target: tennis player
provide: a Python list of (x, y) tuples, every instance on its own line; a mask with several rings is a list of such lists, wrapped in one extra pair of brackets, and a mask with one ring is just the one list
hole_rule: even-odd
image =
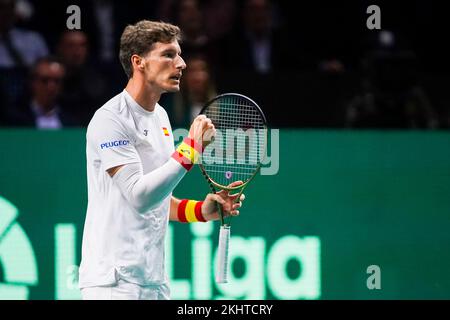
[(158, 103), (163, 92), (175, 92), (179, 90), (181, 75), (186, 66), (181, 56), (179, 27), (167, 23), (144, 20), (125, 28), (120, 40), (120, 61), (129, 79), (126, 88), (96, 111), (87, 129), (86, 144), (88, 191), (88, 203), (82, 243), (82, 258), (79, 273), (79, 285), (83, 299), (170, 299), (168, 278), (165, 271), (164, 240), (169, 220), (185, 222), (203, 222), (219, 219), (217, 204), (223, 205), (225, 215), (238, 215), (244, 196), (237, 201), (236, 196), (224, 191), (207, 195), (203, 202), (172, 197), (172, 191), (195, 163), (204, 148), (215, 134), (215, 129), (210, 120), (203, 115), (194, 119), (187, 136), (176, 150), (168, 114)]

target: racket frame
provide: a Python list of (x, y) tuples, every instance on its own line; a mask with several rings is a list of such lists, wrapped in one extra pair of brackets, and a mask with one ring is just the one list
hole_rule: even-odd
[[(218, 204), (218, 209), (221, 222), (220, 231), (218, 250), (218, 267), (216, 275), (216, 283), (228, 283), (228, 252), (230, 243), (229, 239), (230, 235), (231, 227), (230, 223), (225, 223), (222, 205)], [(202, 173), (206, 179), (213, 193), (217, 193), (217, 189), (228, 191), (231, 191), (240, 189), (239, 193), (235, 201), (238, 202), (244, 190), (250, 181), (254, 178), (261, 168), (262, 158), (258, 163), (256, 168), (250, 177), (240, 185), (233, 187), (229, 187), (218, 183), (211, 179), (202, 164), (202, 161), (199, 162), (199, 166)], [(268, 127), (266, 117), (257, 103), (248, 97), (237, 93), (225, 93), (215, 97), (206, 104), (202, 109), (199, 114), (204, 114), (208, 107), (216, 101), (225, 97), (238, 97), (249, 100), (260, 114), (263, 120), (264, 139), (262, 157), (266, 157), (266, 153), (268, 134)], [(225, 241), (222, 233), (227, 232), (228, 237)]]
[[(217, 96), (208, 102), (201, 110), (199, 114), (204, 114), (208, 107), (216, 101), (225, 97), (238, 97), (249, 100), (253, 105), (256, 109), (262, 118), (264, 126), (263, 130), (265, 130), (264, 139), (264, 144), (263, 142), (264, 149), (261, 156), (265, 158), (267, 145), (268, 135), (268, 127), (266, 118), (262, 110), (256, 102), (250, 98), (244, 95), (237, 93), (225, 93)], [(205, 176), (209, 183), (222, 190), (230, 191), (240, 189), (245, 187), (256, 175), (259, 171), (261, 167), (262, 159), (261, 159), (252, 175), (245, 181), (241, 185), (233, 187), (229, 187), (218, 183), (209, 177), (201, 161), (199, 162), (199, 166), (204, 176)]]

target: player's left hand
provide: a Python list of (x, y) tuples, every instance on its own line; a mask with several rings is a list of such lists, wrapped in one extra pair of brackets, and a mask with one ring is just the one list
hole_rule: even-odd
[[(245, 199), (245, 195), (241, 194), (239, 201), (237, 199), (240, 193), (230, 194), (230, 191), (222, 190), (214, 194), (208, 194), (205, 199), (202, 206), (202, 213), (206, 221), (215, 220), (219, 220), (220, 216), (218, 210), (218, 204), (222, 205), (224, 217), (230, 216), (235, 216), (239, 215), (239, 209), (242, 205), (242, 203)], [(227, 187), (236, 187), (244, 183), (241, 181), (237, 181), (232, 183)]]

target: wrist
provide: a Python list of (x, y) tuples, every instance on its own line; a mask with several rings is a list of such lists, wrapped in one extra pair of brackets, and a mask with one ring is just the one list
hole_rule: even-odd
[(188, 136), (184, 138), (183, 142), (184, 142), (190, 146), (190, 147), (194, 148), (197, 152), (201, 154), (202, 153), (204, 149), (204, 145), (200, 142), (196, 141), (195, 139), (188, 135)]
[(207, 222), (202, 213), (202, 209), (203, 201), (198, 201), (192, 200), (184, 199), (179, 203), (177, 211), (178, 220), (185, 223), (202, 222)]
[(204, 149), (205, 148), (190, 137), (186, 137), (183, 141), (177, 148), (173, 154), (172, 157), (177, 161), (188, 171), (192, 168), (195, 163), (197, 163), (200, 156)]

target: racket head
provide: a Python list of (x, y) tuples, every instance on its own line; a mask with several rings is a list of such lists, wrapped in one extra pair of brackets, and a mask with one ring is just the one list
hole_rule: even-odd
[[(200, 112), (210, 118), (216, 129), (216, 138), (205, 149), (199, 161), (199, 166), (202, 172), (212, 185), (223, 190), (234, 190), (242, 188), (252, 180), (259, 170), (266, 154), (268, 129), (266, 117), (256, 102), (247, 96), (237, 93), (226, 93), (217, 96), (207, 103)], [(238, 186), (228, 187), (231, 183), (237, 181), (244, 182)]]

